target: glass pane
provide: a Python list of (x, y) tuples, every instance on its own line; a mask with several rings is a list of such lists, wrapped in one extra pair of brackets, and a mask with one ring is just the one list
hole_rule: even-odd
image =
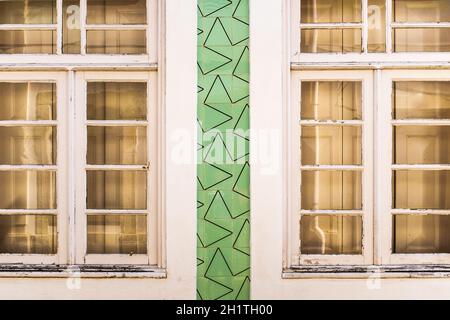
[(302, 151), (302, 165), (357, 165), (361, 164), (361, 127), (351, 126), (304, 126), (302, 129), (301, 145)]
[(450, 33), (448, 28), (399, 28), (394, 30), (394, 52), (450, 52)]
[(444, 215), (396, 215), (394, 218), (394, 253), (450, 253), (450, 232), (447, 231), (450, 229), (450, 216)]
[(147, 182), (146, 171), (87, 171), (87, 209), (147, 209)]
[(359, 53), (362, 51), (361, 42), (361, 29), (301, 29), (301, 52), (308, 53), (323, 53), (332, 52), (341, 53), (354, 52)]
[(0, 171), (0, 209), (56, 209), (56, 174), (52, 171), (40, 171), (25, 170), (21, 171)]
[(87, 254), (147, 254), (147, 219), (145, 215), (92, 215), (87, 217)]
[(0, 215), (0, 253), (17, 254), (57, 254), (57, 233), (56, 216), (50, 215)]
[(87, 24), (146, 24), (146, 1), (144, 0), (87, 0)]
[(147, 162), (147, 127), (94, 127), (88, 126), (88, 137), (87, 164), (141, 164), (145, 165)]
[(446, 0), (394, 0), (394, 21), (399, 22), (450, 22), (450, 1)]
[(0, 30), (0, 54), (51, 54), (56, 52), (56, 32), (51, 30)]
[(0, 165), (9, 164), (21, 165), (24, 164), (28, 165), (43, 164), (56, 164), (56, 127), (26, 127), (22, 126), (18, 127), (0, 127), (0, 150), (4, 150), (0, 154)]
[(12, 83), (0, 82), (0, 91), (2, 95), (2, 99), (0, 111), (0, 120), (56, 120), (56, 85), (51, 83)]
[(450, 164), (450, 127), (446, 126), (399, 126), (394, 128), (394, 134), (395, 156), (394, 163), (399, 164)]
[(147, 116), (147, 83), (143, 82), (128, 83), (114, 82), (88, 82), (87, 87), (87, 116), (88, 120), (146, 120)]
[(52, 24), (56, 23), (56, 0), (2, 0), (0, 3), (0, 24)]
[(385, 0), (369, 0), (368, 3), (368, 52), (372, 53), (385, 52), (386, 50), (386, 5)]
[(419, 118), (426, 119), (450, 119), (450, 81), (402, 81), (393, 83), (393, 110), (395, 119), (415, 119)]
[(79, 54), (80, 52), (80, 7), (79, 0), (63, 0), (63, 46), (62, 51), (66, 54)]
[(301, 23), (316, 23), (339, 22), (361, 22), (361, 0), (301, 0)]
[(332, 171), (324, 170), (322, 171), (303, 171), (301, 179), (301, 208), (307, 210), (342, 210), (361, 209), (362, 205), (361, 186), (362, 188), (361, 172), (355, 171)]
[(450, 209), (450, 171), (415, 170), (407, 171), (402, 170), (393, 172), (393, 179), (394, 197), (393, 202), (395, 208), (426, 209)]
[(146, 54), (146, 30), (89, 30), (87, 33), (87, 45), (86, 52), (90, 54)]
[(360, 216), (322, 216), (304, 215), (301, 219), (301, 228), (300, 232), (301, 238), (301, 254), (362, 254), (362, 220)]
[(361, 113), (362, 95), (361, 82), (347, 81), (302, 81), (301, 86), (301, 118), (305, 120), (315, 119), (316, 120), (354, 120), (361, 119)]

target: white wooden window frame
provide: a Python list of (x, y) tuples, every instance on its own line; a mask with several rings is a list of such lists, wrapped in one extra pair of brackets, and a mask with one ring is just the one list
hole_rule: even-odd
[[(368, 18), (367, 16), (368, 0), (361, 0), (361, 8), (362, 14), (360, 23), (301, 23), (300, 16), (300, 7), (301, 0), (288, 0), (290, 33), (290, 58), (294, 68), (298, 65), (316, 67), (325, 62), (330, 68), (345, 64), (351, 67), (358, 67), (355, 61), (359, 62), (359, 67), (366, 65), (383, 64), (399, 64), (403, 65), (413, 62), (417, 64), (433, 65), (448, 62), (448, 52), (393, 52), (393, 46), (392, 31), (396, 28), (402, 27), (407, 28), (448, 28), (450, 33), (450, 23), (436, 22), (422, 22), (418, 23), (406, 22), (393, 22), (392, 9), (393, 0), (386, 0), (386, 53), (368, 53)], [(308, 29), (313, 28), (326, 29), (345, 28), (362, 28), (362, 46), (361, 53), (302, 53), (300, 48), (301, 42), (300, 30), (304, 28)]]
[(393, 191), (392, 182), (392, 172), (395, 170), (405, 169), (416, 170), (446, 170), (450, 169), (450, 165), (446, 164), (438, 164), (434, 165), (424, 164), (411, 164), (409, 165), (393, 163), (393, 129), (395, 126), (408, 125), (441, 125), (450, 126), (450, 119), (418, 119), (398, 120), (392, 119), (392, 105), (393, 83), (396, 81), (450, 81), (450, 75), (448, 71), (442, 70), (384, 70), (382, 74), (380, 85), (381, 90), (380, 103), (378, 110), (378, 149), (377, 158), (378, 166), (376, 174), (378, 178), (378, 186), (379, 190), (376, 201), (378, 205), (377, 215), (380, 222), (379, 235), (379, 239), (381, 246), (381, 257), (380, 262), (383, 264), (446, 264), (450, 263), (450, 254), (441, 253), (433, 254), (415, 254), (411, 253), (405, 254), (393, 253), (393, 214), (425, 215), (427, 214), (446, 215), (450, 215), (450, 210), (433, 209), (424, 209), (424, 210), (405, 208), (399, 209), (393, 209), (392, 198)]
[[(161, 9), (163, 0), (147, 0), (147, 24), (123, 25), (124, 24), (115, 25), (88, 25), (86, 21), (87, 15), (87, 0), (80, 0), (80, 54), (65, 54), (62, 52), (63, 38), (63, 14), (62, 9), (63, 0), (56, 0), (56, 10), (57, 12), (56, 23), (52, 24), (0, 24), (0, 30), (52, 30), (56, 31), (56, 50), (55, 54), (0, 54), (0, 65), (16, 64), (20, 63), (37, 65), (35, 64), (48, 64), (50, 55), (54, 64), (66, 65), (87, 64), (108, 64), (115, 65), (123, 63), (142, 64), (156, 64), (158, 60), (160, 38), (159, 33), (160, 25), (158, 21), (161, 15)], [(145, 30), (147, 35), (146, 39), (147, 53), (143, 54), (86, 54), (86, 31), (94, 29), (107, 30)]]
[[(288, 136), (289, 170), (288, 174), (289, 196), (289, 205), (290, 247), (289, 264), (293, 266), (298, 265), (368, 265), (372, 263), (373, 251), (373, 175), (373, 122), (373, 92), (372, 73), (368, 71), (306, 71), (302, 72), (292, 72), (291, 77), (291, 104), (289, 110)], [(302, 215), (340, 215), (340, 214), (361, 216), (363, 225), (362, 240), (362, 255), (328, 254), (322, 255), (300, 254), (300, 220)], [(362, 172), (362, 210), (301, 210), (301, 171), (314, 169), (331, 170), (356, 170)], [(301, 125), (312, 125), (318, 124), (334, 126), (344, 124), (351, 125), (360, 125), (362, 129), (361, 149), (363, 161), (362, 165), (315, 165), (301, 166)], [(300, 120), (301, 104), (301, 81), (357, 81), (362, 83), (362, 120), (346, 120), (332, 121), (310, 120)]]
[(0, 126), (11, 126), (15, 127), (24, 126), (39, 126), (48, 125), (55, 126), (57, 131), (57, 143), (53, 147), (56, 154), (56, 165), (0, 165), (0, 171), (19, 170), (50, 170), (56, 172), (56, 209), (41, 210), (25, 209), (0, 209), (0, 215), (17, 214), (44, 214), (55, 215), (57, 218), (57, 254), (0, 254), (0, 264), (14, 264), (18, 263), (31, 264), (63, 264), (67, 263), (68, 253), (68, 227), (69, 211), (67, 186), (68, 184), (68, 153), (69, 149), (67, 143), (68, 137), (67, 122), (68, 124), (67, 95), (67, 85), (65, 73), (61, 72), (36, 72), (32, 73), (24, 72), (0, 72), (0, 82), (12, 82), (18, 83), (31, 82), (52, 83), (56, 83), (56, 92), (57, 116), (56, 120), (46, 120), (28, 121), (24, 120), (6, 121), (0, 121)]
[[(158, 105), (158, 89), (157, 74), (153, 72), (81, 72), (76, 75), (76, 128), (75, 135), (78, 139), (76, 159), (75, 161), (76, 173), (75, 191), (76, 195), (76, 216), (74, 228), (76, 237), (74, 242), (76, 254), (75, 260), (77, 264), (134, 264), (158, 266), (162, 265), (160, 250), (161, 245), (159, 236), (162, 232), (160, 223), (159, 196), (160, 189), (158, 185), (161, 180), (159, 140), (158, 140), (160, 128), (158, 118), (160, 111)], [(98, 210), (86, 209), (86, 174), (87, 170), (134, 170), (147, 172), (147, 210), (114, 210), (102, 209)], [(147, 254), (86, 254), (87, 242), (87, 214), (142, 214), (147, 216)], [(86, 165), (87, 147), (87, 125), (118, 126), (147, 126), (147, 151), (148, 165)], [(99, 121), (87, 120), (86, 116), (87, 108), (87, 82), (147, 82), (147, 120), (142, 121), (132, 120), (103, 120)]]

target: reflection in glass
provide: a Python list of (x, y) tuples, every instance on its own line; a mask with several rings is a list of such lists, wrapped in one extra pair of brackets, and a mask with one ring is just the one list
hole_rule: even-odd
[(393, 84), (393, 111), (395, 119), (450, 119), (450, 81), (395, 81)]
[(446, 0), (426, 0), (428, 1), (420, 0), (393, 0), (394, 22), (450, 22), (450, 1)]
[(362, 187), (361, 172), (355, 171), (344, 171), (324, 170), (322, 171), (303, 171), (301, 174), (301, 208), (307, 210), (339, 210), (362, 209), (362, 200), (361, 189)]
[(52, 24), (56, 23), (56, 0), (2, 0), (0, 3), (0, 24)]
[(88, 126), (88, 139), (87, 164), (123, 164), (127, 165), (138, 164), (146, 165), (147, 161), (147, 127), (96, 127)]
[(80, 52), (81, 39), (80, 28), (80, 0), (63, 0), (63, 46), (62, 51), (66, 54), (79, 54)]
[(361, 22), (361, 0), (301, 0), (301, 23), (309, 23), (354, 22)]
[(130, 82), (126, 83), (120, 82), (88, 82), (87, 87), (87, 116), (88, 120), (146, 120), (147, 116), (147, 83), (143, 82)]
[(146, 54), (146, 30), (87, 30), (87, 43), (86, 52), (89, 54)]
[(359, 53), (362, 51), (361, 40), (361, 29), (301, 29), (301, 52), (308, 53), (329, 53), (333, 52), (338, 53), (345, 53), (352, 52)]
[(356, 120), (361, 119), (362, 89), (361, 82), (351, 81), (302, 81), (301, 86), (301, 118), (304, 120)]
[(435, 171), (433, 170), (412, 170), (408, 171), (402, 170), (393, 172), (393, 186), (394, 190), (393, 197), (394, 208), (427, 209), (450, 209), (450, 171), (444, 170)]
[(146, 24), (146, 0), (141, 0), (87, 0), (87, 24)]
[(450, 253), (450, 216), (446, 215), (396, 215), (394, 218), (394, 253)]
[(51, 30), (0, 30), (0, 54), (51, 54), (56, 52), (56, 32)]
[(395, 154), (394, 163), (399, 164), (450, 164), (450, 127), (446, 126), (398, 126), (394, 128), (394, 136)]
[(335, 215), (325, 216), (303, 215), (301, 219), (301, 227), (300, 231), (301, 239), (301, 254), (362, 254), (362, 220), (360, 216), (339, 216)]
[(141, 209), (143, 210), (147, 208), (147, 182), (146, 171), (87, 171), (87, 209)]
[(450, 52), (450, 33), (448, 28), (397, 28), (393, 30), (394, 48), (394, 52)]
[(357, 165), (361, 164), (361, 127), (351, 126), (304, 126), (302, 129), (301, 145), (302, 151), (302, 165)]
[(31, 165), (38, 164), (56, 164), (56, 127), (42, 127), (44, 126), (28, 127), (23, 126), (15, 127), (0, 127), (0, 150), (4, 150), (0, 154), (0, 164), (22, 165), (23, 164)]
[(19, 171), (0, 171), (0, 209), (56, 209), (56, 174), (52, 171), (42, 171), (23, 170)]
[(56, 216), (50, 215), (15, 215), (0, 215), (0, 254), (57, 254), (57, 237)]
[(87, 218), (87, 254), (147, 254), (147, 219), (145, 215), (128, 215), (89, 215)]
[(377, 53), (386, 51), (386, 0), (368, 0), (368, 53)]

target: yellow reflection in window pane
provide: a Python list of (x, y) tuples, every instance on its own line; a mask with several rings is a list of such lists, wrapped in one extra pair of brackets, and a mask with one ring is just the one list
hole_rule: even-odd
[(56, 174), (52, 171), (40, 171), (25, 170), (21, 171), (0, 171), (0, 209), (52, 209), (56, 208)]
[(339, 22), (361, 22), (361, 0), (301, 0), (301, 23), (316, 23)]
[(450, 216), (444, 215), (396, 215), (394, 218), (394, 253), (450, 253), (450, 232), (447, 231), (450, 229)]
[(394, 128), (394, 134), (395, 156), (394, 163), (399, 164), (450, 164), (450, 127), (446, 126), (398, 126)]
[(322, 171), (303, 171), (301, 175), (301, 208), (308, 210), (317, 210), (321, 209), (326, 210), (343, 210), (362, 209), (361, 184), (361, 172), (353, 171), (346, 171), (324, 170)]
[(444, 170), (435, 171), (431, 170), (412, 170), (408, 171), (402, 170), (393, 172), (393, 185), (394, 189), (393, 198), (394, 208), (427, 209), (450, 209), (450, 171)]
[(398, 28), (393, 30), (394, 48), (394, 52), (450, 52), (450, 33), (448, 28)]
[(147, 180), (146, 171), (87, 171), (87, 209), (147, 209)]
[(368, 52), (372, 52), (377, 53), (386, 51), (386, 0), (368, 0)]
[(87, 218), (87, 254), (147, 254), (147, 217), (144, 215), (89, 215)]
[(362, 220), (360, 216), (326, 216), (304, 215), (301, 219), (301, 228), (300, 232), (301, 240), (301, 254), (362, 254)]
[(302, 165), (357, 165), (361, 164), (361, 127), (353, 126), (302, 126), (301, 146), (302, 150)]
[(0, 24), (52, 24), (56, 23), (56, 0), (2, 0), (0, 3)]
[(393, 111), (395, 119), (450, 119), (450, 81), (397, 81), (393, 83)]
[(147, 83), (143, 82), (130, 82), (126, 83), (120, 82), (88, 82), (87, 87), (87, 114), (88, 120), (146, 120), (147, 116)]
[(141, 164), (145, 165), (147, 162), (147, 127), (94, 127), (88, 126), (88, 139), (87, 164)]
[(399, 22), (450, 22), (450, 1), (446, 0), (394, 0), (393, 8), (394, 16), (394, 21)]
[(146, 0), (141, 0), (87, 0), (87, 24), (146, 24)]
[(361, 82), (351, 81), (301, 81), (301, 118), (304, 120), (356, 120), (361, 119), (362, 91)]
[(51, 54), (56, 52), (56, 32), (49, 30), (0, 30), (0, 54)]
[(146, 30), (89, 30), (87, 33), (87, 45), (86, 52), (90, 54), (146, 54)]
[(329, 53), (333, 52), (338, 53), (345, 53), (352, 52), (359, 53), (362, 51), (361, 42), (361, 29), (301, 29), (301, 52), (308, 53)]
[(56, 254), (57, 250), (57, 237), (56, 216), (50, 215), (0, 215), (0, 253), (19, 254)]
[(22, 126), (18, 127), (0, 127), (0, 149), (5, 151), (0, 153), (0, 164), (14, 164), (18, 165), (23, 164), (56, 164), (56, 127), (26, 127)]

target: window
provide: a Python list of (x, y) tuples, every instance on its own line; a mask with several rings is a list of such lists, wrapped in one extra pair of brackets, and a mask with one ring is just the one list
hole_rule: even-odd
[(449, 2), (437, 0), (426, 1), (404, 0), (291, 0), (291, 12), (290, 101), (288, 113), (289, 124), (287, 133), (289, 162), (287, 177), (289, 189), (288, 214), (287, 268), (309, 270), (318, 266), (371, 266), (388, 267), (416, 264), (450, 264), (450, 240), (446, 231), (450, 223), (450, 207), (448, 191), (450, 184), (450, 162), (448, 143), (450, 131), (448, 54), (441, 54), (449, 51)]
[(92, 265), (102, 265), (107, 268), (114, 268), (119, 265), (134, 265), (138, 268), (152, 269), (164, 267), (162, 252), (161, 185), (162, 176), (161, 155), (161, 76), (158, 66), (160, 52), (157, 47), (159, 15), (156, 0), (29, 0), (25, 1), (0, 1), (0, 87), (3, 97), (0, 110), (0, 192), (0, 264), (37, 265), (42, 267), (75, 265), (92, 269)]
[(294, 56), (298, 59), (298, 55), (312, 53), (370, 53), (413, 52), (450, 52), (450, 3), (445, 0), (432, 0), (428, 1), (412, 0), (293, 0), (291, 9), (292, 19), (292, 47)]
[(154, 38), (156, 25), (153, 19), (156, 15), (156, 0), (110, 0), (104, 1), (92, 0), (6, 0), (0, 2), (0, 54), (120, 54), (139, 55), (150, 54), (155, 50), (157, 37)]
[(119, 263), (158, 264), (158, 237), (158, 224), (157, 179), (158, 173), (157, 138), (156, 77), (147, 73), (99, 72), (85, 72), (79, 74), (77, 81), (80, 87), (79, 93), (82, 97), (77, 107), (79, 111), (76, 126), (79, 130), (77, 136), (83, 140), (78, 143), (84, 152), (79, 152), (77, 176), (77, 232), (80, 236), (77, 240), (78, 248), (77, 257), (78, 263), (86, 263), (101, 264), (105, 259), (104, 255), (108, 254), (108, 263), (121, 264)]

